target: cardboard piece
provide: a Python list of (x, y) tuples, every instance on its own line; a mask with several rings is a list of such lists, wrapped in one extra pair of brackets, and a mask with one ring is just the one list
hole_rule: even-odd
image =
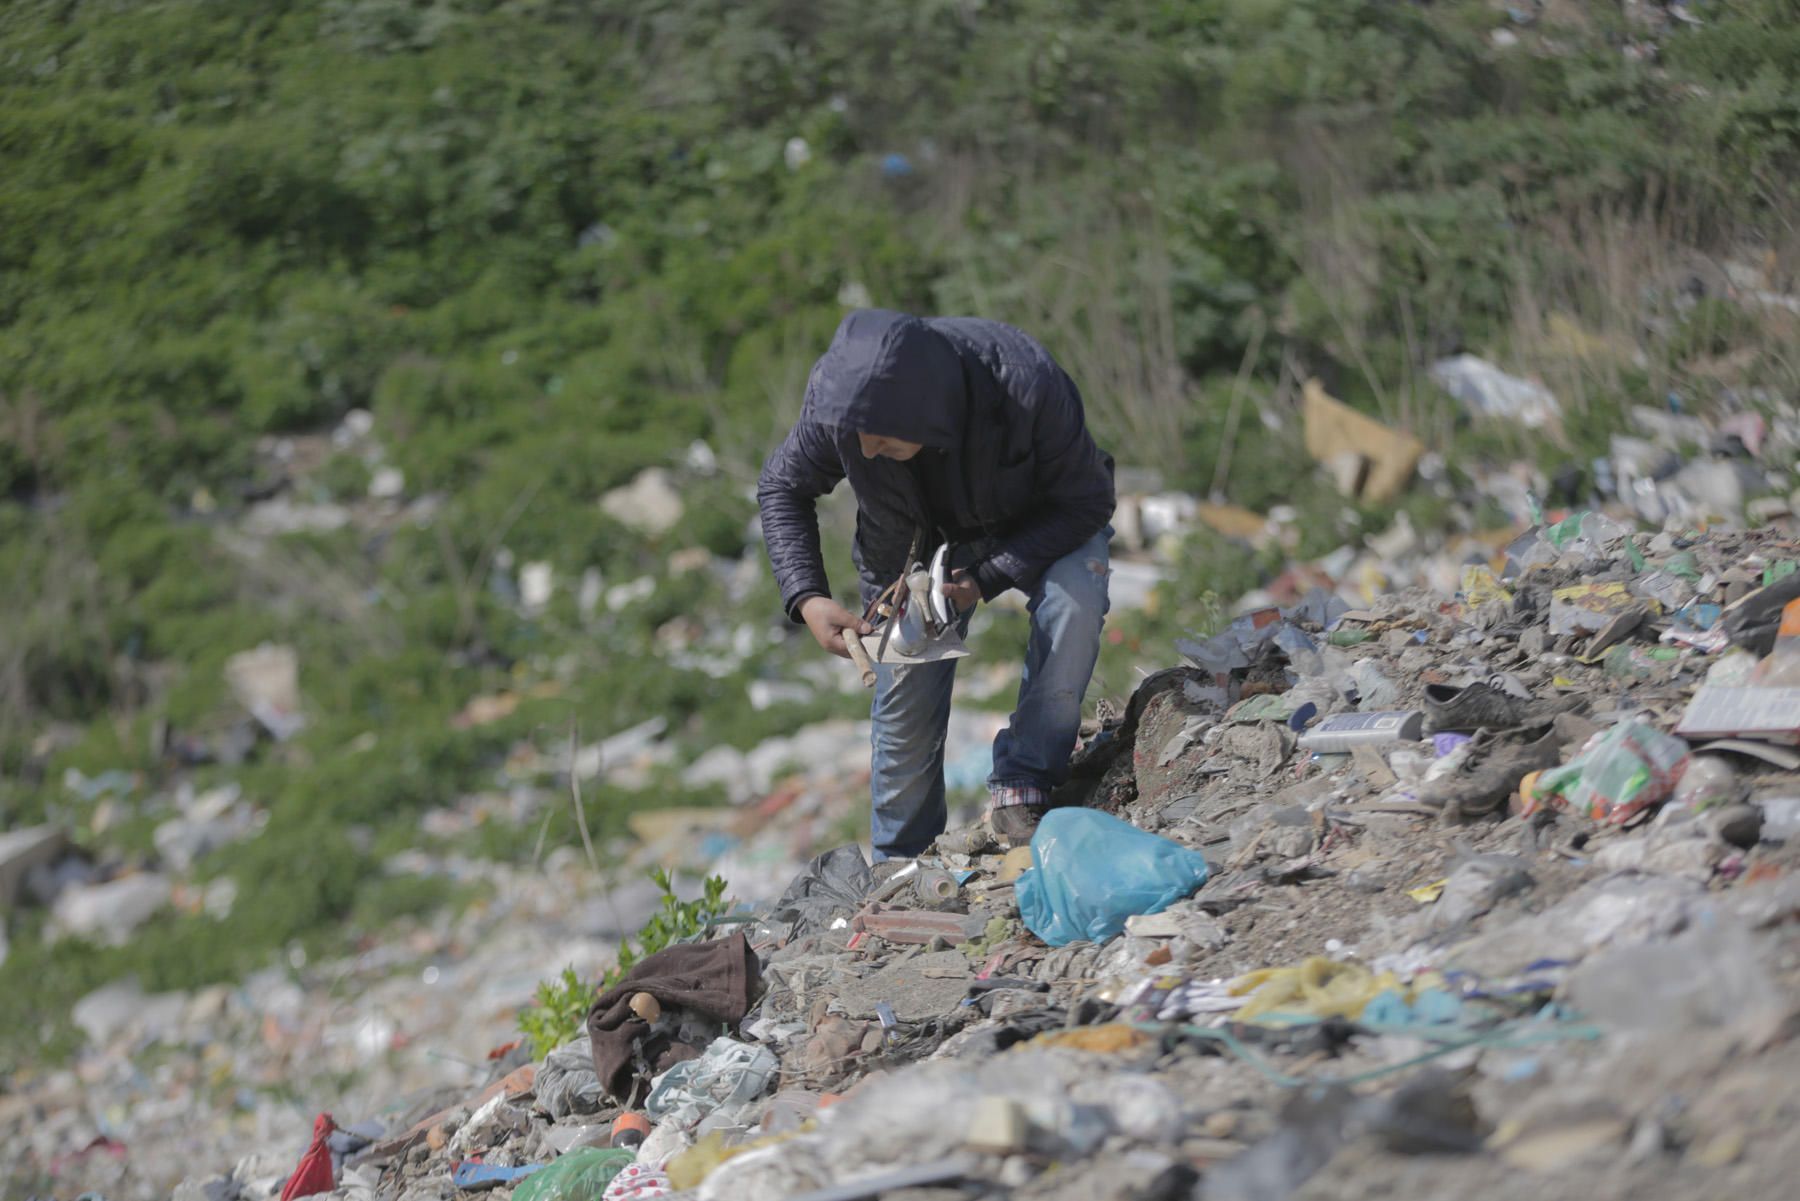
[(1695, 693), (1675, 733), (1687, 738), (1748, 738), (1800, 746), (1800, 687), (1733, 687), (1702, 685)]
[(1696, 744), (1693, 748), (1696, 753), (1733, 753), (1755, 758), (1787, 771), (1800, 770), (1800, 753), (1767, 743), (1741, 739), (1721, 739), (1704, 743)]
[(1196, 509), (1199, 520), (1209, 528), (1227, 537), (1248, 540), (1256, 539), (1263, 535), (1268, 525), (1268, 517), (1237, 505), (1201, 502)]
[(1382, 503), (1392, 499), (1405, 487), (1426, 447), (1414, 436), (1393, 429), (1329, 396), (1317, 379), (1308, 379), (1303, 388), (1303, 426), (1306, 452), (1317, 462), (1330, 465), (1342, 491), (1356, 499), (1370, 503)]

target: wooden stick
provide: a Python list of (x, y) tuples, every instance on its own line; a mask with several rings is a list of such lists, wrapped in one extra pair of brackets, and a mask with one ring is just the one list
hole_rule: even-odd
[(872, 688), (876, 681), (876, 672), (867, 651), (855, 629), (845, 629), (843, 633), (844, 642), (851, 659), (860, 670), (862, 686), (866, 688)]

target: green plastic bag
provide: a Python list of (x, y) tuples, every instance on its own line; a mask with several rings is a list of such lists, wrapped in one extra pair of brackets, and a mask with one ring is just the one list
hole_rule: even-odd
[(513, 1201), (597, 1201), (615, 1176), (636, 1160), (635, 1150), (627, 1148), (582, 1148), (564, 1155), (548, 1166), (526, 1178), (512, 1192)]

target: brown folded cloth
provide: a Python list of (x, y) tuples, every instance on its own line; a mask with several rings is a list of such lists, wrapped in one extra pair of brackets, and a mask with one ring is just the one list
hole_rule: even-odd
[(667, 1011), (679, 1009), (731, 1025), (740, 1021), (748, 1010), (759, 980), (760, 964), (742, 932), (722, 940), (668, 947), (635, 964), (619, 983), (595, 999), (586, 1019), (597, 1076), (608, 1094), (624, 1102), (632, 1089), (632, 1055), (634, 1041), (645, 1039), (644, 1055), (658, 1073), (680, 1062), (700, 1056), (705, 1047), (676, 1042), (669, 1033), (655, 1032), (629, 1008), (631, 999), (639, 993), (650, 993)]

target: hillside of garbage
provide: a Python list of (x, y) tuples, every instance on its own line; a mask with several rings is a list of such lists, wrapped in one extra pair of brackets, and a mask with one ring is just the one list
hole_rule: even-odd
[[(71, 1068), (24, 1079), (4, 1100), (5, 1140), (56, 1180), (56, 1193), (262, 1201), (277, 1196), (446, 1198), (509, 1188), (518, 1199), (1778, 1195), (1794, 1169), (1796, 997), (1800, 974), (1800, 538), (1774, 494), (1779, 447), (1800, 425), (1641, 414), (1610, 462), (1622, 483), (1590, 506), (1541, 511), (1544, 480), (1522, 479), (1523, 533), (1361, 550), (1297, 567), (1167, 656), (1085, 726), (1069, 782), (1028, 846), (1001, 848), (969, 805), (927, 856), (870, 866), (862, 850), (832, 843), (865, 802), (866, 724), (826, 722), (708, 765), (733, 780), (731, 805), (640, 812), (609, 848), (627, 870), (604, 875), (565, 845), (535, 865), (419, 852), (400, 869), (483, 879), (492, 898), (403, 940), (171, 995), (108, 985), (76, 1006), (93, 1049)], [(591, 989), (578, 1034), (552, 1048), (519, 1039), (512, 1019), (549, 958), (566, 957), (585, 981), (654, 912), (658, 890), (633, 879), (642, 866), (718, 873), (730, 881), (730, 910)], [(947, 754), (952, 773), (979, 779), (985, 744), (1003, 718), (960, 709)], [(197, 1117), (196, 1099), (286, 1081), (288, 1103)], [(494, 797), (433, 814), (442, 826), (510, 818)], [(195, 796), (188, 808), (229, 823), (239, 801)], [(1707, 449), (1674, 467), (1634, 473), (1681, 444)], [(79, 923), (84, 887), (59, 898), (58, 920)], [(1127, 500), (1141, 512), (1180, 508), (1172, 497)]]
[[(1800, 48), (1786, 1), (1125, 1), (909, 6), (377, 0), (106, 5), (19, 0), (0, 9), (0, 143), (0, 732), (0, 1195), (102, 1201), (544, 1194), (1179, 1196), (1771, 1191), (1792, 1109), (1781, 995), (1791, 993), (1792, 706), (1784, 625), (1800, 509), (1800, 290), (1793, 213)], [(866, 861), (868, 694), (781, 615), (754, 518), (756, 467), (798, 409), (809, 366), (847, 311), (868, 306), (1001, 318), (1036, 335), (1079, 382), (1094, 436), (1120, 463), (1109, 615), (1077, 770), (1040, 848), (990, 848), (979, 833), (984, 778), (1019, 680), (1022, 598), (982, 606), (959, 678), (946, 761), (956, 835), (905, 873)], [(644, 981), (662, 954), (728, 957), (743, 986), (699, 1008)], [(825, 560), (845, 586), (854, 506), (842, 489), (822, 505)], [(598, 1039), (631, 1057), (603, 1086), (587, 1009), (622, 986)], [(1131, 887), (1073, 868), (1130, 863)]]

